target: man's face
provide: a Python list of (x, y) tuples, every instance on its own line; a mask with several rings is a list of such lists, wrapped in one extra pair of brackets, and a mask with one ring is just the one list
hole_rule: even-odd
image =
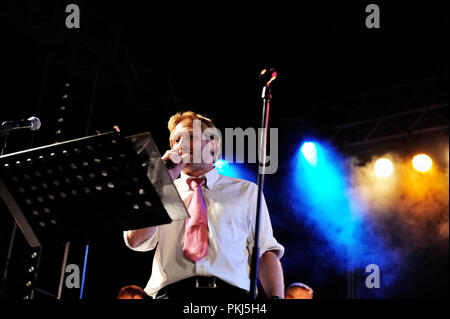
[(188, 158), (185, 160), (189, 163), (185, 166), (194, 167), (198, 168), (206, 164), (212, 165), (213, 161), (211, 154), (214, 150), (209, 139), (202, 140), (202, 133), (200, 121), (194, 123), (189, 117), (177, 124), (177, 125), (171, 134), (172, 149), (178, 149), (180, 155), (189, 154)]
[(300, 287), (292, 287), (294, 288), (289, 288), (287, 289), (285, 299), (312, 299), (313, 297), (312, 293), (308, 290)]

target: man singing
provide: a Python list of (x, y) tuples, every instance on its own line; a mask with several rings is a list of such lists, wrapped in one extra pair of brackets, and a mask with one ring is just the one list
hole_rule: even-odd
[[(172, 167), (169, 172), (180, 195), (186, 206), (190, 216), (187, 220), (175, 221), (170, 224), (124, 232), (125, 244), (134, 251), (149, 251), (156, 247), (150, 280), (145, 288), (147, 294), (157, 299), (175, 299), (198, 298), (222, 300), (231, 299), (249, 300), (250, 280), (249, 276), (251, 255), (254, 244), (253, 240), (257, 200), (257, 186), (252, 182), (220, 175), (213, 165), (218, 156), (220, 148), (220, 138), (206, 139), (202, 137), (205, 130), (215, 129), (213, 122), (209, 119), (193, 112), (176, 113), (171, 117), (168, 124), (171, 150), (167, 151), (161, 159), (166, 162), (171, 161)], [(266, 204), (263, 197), (261, 206), (259, 247), (260, 255), (259, 278), (267, 298), (284, 298), (284, 284), (282, 268), (279, 260), (284, 252), (284, 247), (278, 243), (274, 237)], [(196, 145), (201, 147), (201, 157), (196, 150)]]

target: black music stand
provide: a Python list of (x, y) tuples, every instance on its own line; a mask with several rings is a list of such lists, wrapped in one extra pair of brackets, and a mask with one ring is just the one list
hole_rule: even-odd
[(66, 244), (58, 294), (59, 299), (70, 240), (90, 240), (95, 238), (96, 228), (117, 225), (123, 230), (136, 229), (169, 223), (174, 220), (186, 219), (189, 215), (161, 159), (160, 154), (149, 133), (145, 133), (124, 138), (116, 132), (110, 132), (5, 155), (0, 157), (0, 194), (30, 246), (35, 247), (53, 245), (58, 242)]

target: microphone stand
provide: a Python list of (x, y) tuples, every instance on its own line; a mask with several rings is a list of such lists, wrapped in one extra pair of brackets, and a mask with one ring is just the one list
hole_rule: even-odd
[(267, 146), (267, 139), (270, 105), (271, 97), (272, 99), (270, 83), (277, 78), (277, 73), (275, 68), (268, 69), (263, 69), (260, 75), (260, 80), (267, 81), (262, 90), (263, 107), (261, 128), (264, 130), (260, 137), (258, 163), (258, 178), (257, 183), (258, 187), (257, 200), (257, 204), (255, 224), (254, 245), (252, 253), (250, 271), (250, 297), (254, 300), (256, 299), (257, 281), (259, 266), (259, 237), (260, 217), (262, 193), (264, 184), (264, 180), (266, 164)]

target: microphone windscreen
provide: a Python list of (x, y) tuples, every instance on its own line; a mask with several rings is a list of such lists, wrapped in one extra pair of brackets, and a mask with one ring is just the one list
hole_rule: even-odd
[(41, 120), (40, 122), (39, 118), (33, 116), (29, 118), (28, 117), (28, 121), (32, 122), (31, 123), (31, 126), (30, 130), (34, 131), (39, 129), (41, 126)]

